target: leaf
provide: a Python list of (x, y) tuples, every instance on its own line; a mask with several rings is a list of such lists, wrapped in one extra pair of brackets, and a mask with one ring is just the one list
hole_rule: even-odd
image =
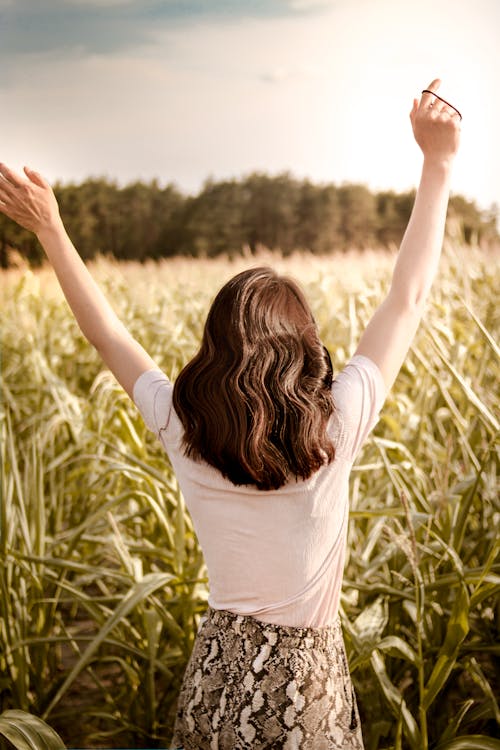
[(421, 739), (419, 730), (415, 719), (408, 707), (402, 695), (397, 688), (391, 681), (387, 673), (384, 660), (379, 651), (375, 650), (371, 656), (371, 664), (386, 700), (389, 705), (394, 716), (402, 719), (404, 733), (407, 737), (413, 750), (421, 750)]
[(427, 711), (434, 700), (445, 684), (455, 664), (460, 646), (467, 635), (469, 631), (468, 615), (469, 611), (469, 595), (465, 585), (462, 581), (460, 591), (455, 601), (447, 626), (445, 639), (440, 649), (437, 660), (425, 688), (422, 703), (423, 708)]
[(500, 349), (493, 338), (465, 300), (461, 296), (460, 300), (463, 305), (473, 319), (485, 338), (495, 355), (500, 361)]
[(376, 642), (381, 636), (387, 624), (388, 618), (388, 611), (386, 597), (379, 596), (371, 604), (364, 608), (353, 623), (353, 629), (355, 630), (358, 642), (363, 646), (370, 646)]
[(436, 746), (435, 750), (500, 750), (500, 740), (499, 740), (482, 735), (464, 735), (447, 741)]
[(142, 580), (134, 584), (127, 594), (90, 644), (67, 676), (43, 715), (48, 716), (69, 686), (83, 669), (89, 664), (94, 654), (106, 637), (119, 622), (142, 601), (159, 588), (165, 585), (175, 577), (170, 574), (162, 573), (151, 573), (144, 576)]
[(0, 714), (0, 736), (5, 737), (18, 750), (60, 750), (66, 747), (58, 734), (47, 724), (41, 719), (29, 713), (19, 710), (8, 710)]
[(474, 704), (474, 699), (470, 699), (465, 702), (457, 713), (450, 722), (442, 734), (439, 742), (443, 744), (447, 741), (454, 738), (465, 716), (465, 715)]
[(417, 656), (413, 648), (401, 638), (399, 636), (389, 635), (382, 639), (377, 645), (378, 650), (386, 652), (391, 656), (404, 659), (416, 665)]
[(476, 394), (442, 351), (438, 339), (432, 330), (428, 327), (428, 332), (434, 349), (447, 369), (448, 369), (455, 379), (456, 382), (460, 385), (468, 400), (468, 402), (474, 405), (484, 418), (485, 422), (497, 433), (500, 429), (500, 424), (496, 418)]
[(460, 551), (462, 546), (466, 530), (466, 526), (470, 516), (470, 509), (489, 459), (490, 451), (494, 444), (493, 438), (487, 451), (486, 451), (474, 478), (462, 493), (457, 515), (453, 527), (451, 543), (456, 550)]

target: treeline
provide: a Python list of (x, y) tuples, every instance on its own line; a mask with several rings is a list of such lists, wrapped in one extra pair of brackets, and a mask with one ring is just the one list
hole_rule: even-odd
[[(298, 249), (322, 253), (351, 248), (388, 247), (399, 244), (409, 218), (414, 199), (414, 191), (399, 193), (391, 191), (373, 192), (361, 184), (319, 185), (284, 174), (276, 176), (255, 173), (239, 180), (207, 181), (197, 196), (185, 196), (173, 185), (161, 186), (157, 181), (132, 183), (122, 187), (106, 179), (89, 179), (80, 184), (55, 185), (55, 191), (67, 229), (83, 259), (90, 259), (97, 254), (111, 254), (119, 259), (158, 259), (175, 255), (214, 256), (224, 253), (235, 255), (246, 249), (253, 253), (261, 246), (288, 254)], [(499, 240), (496, 224), (496, 208), (482, 212), (474, 203), (455, 195), (450, 202), (447, 224), (467, 243), (490, 244)], [(43, 256), (42, 250), (31, 233), (22, 230), (0, 214), (0, 266), (7, 267), (9, 260), (9, 248), (17, 249), (33, 264), (41, 263)]]

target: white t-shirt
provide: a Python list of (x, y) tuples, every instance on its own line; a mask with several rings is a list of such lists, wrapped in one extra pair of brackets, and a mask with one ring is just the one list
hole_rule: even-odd
[(148, 426), (159, 438), (173, 466), (203, 552), (209, 575), (209, 604), (214, 608), (252, 616), (262, 621), (296, 627), (323, 627), (332, 623), (337, 617), (344, 563), (348, 515), (348, 479), (353, 462), (364, 440), (377, 421), (386, 391), (380, 370), (370, 359), (356, 354), (337, 376), (332, 386), (335, 410), (327, 427), (336, 449), (334, 462), (317, 470), (308, 480), (292, 480), (278, 490), (261, 491), (252, 486), (236, 486), (203, 461), (195, 461), (185, 456), (182, 445), (183, 427), (172, 405), (173, 384), (159, 369), (143, 372), (134, 385), (134, 400)]

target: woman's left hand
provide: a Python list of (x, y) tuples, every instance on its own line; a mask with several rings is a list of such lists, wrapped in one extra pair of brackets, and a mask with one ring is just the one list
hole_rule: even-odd
[(46, 229), (50, 229), (61, 223), (57, 201), (50, 185), (40, 174), (24, 166), (24, 172), (27, 179), (19, 175), (0, 162), (0, 211), (24, 228), (37, 234)]
[(452, 105), (441, 99), (437, 93), (434, 95), (441, 83), (440, 79), (434, 79), (422, 93), (420, 100), (414, 99), (413, 107), (410, 116), (415, 139), (423, 152), (425, 160), (450, 165), (458, 150), (460, 139), (460, 125), (461, 115)]

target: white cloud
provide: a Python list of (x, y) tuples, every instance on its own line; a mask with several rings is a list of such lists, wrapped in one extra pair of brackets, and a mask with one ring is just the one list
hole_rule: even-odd
[(130, 5), (135, 1), (133, 0), (66, 0), (67, 5), (92, 7), (99, 8), (110, 8), (119, 6)]
[(291, 10), (302, 11), (307, 11), (326, 8), (332, 8), (339, 3), (334, 0), (291, 0), (290, 4)]
[(304, 78), (313, 78), (319, 76), (323, 71), (319, 65), (305, 63), (296, 67), (277, 66), (263, 73), (259, 76), (261, 80), (271, 83), (278, 83), (295, 79)]

